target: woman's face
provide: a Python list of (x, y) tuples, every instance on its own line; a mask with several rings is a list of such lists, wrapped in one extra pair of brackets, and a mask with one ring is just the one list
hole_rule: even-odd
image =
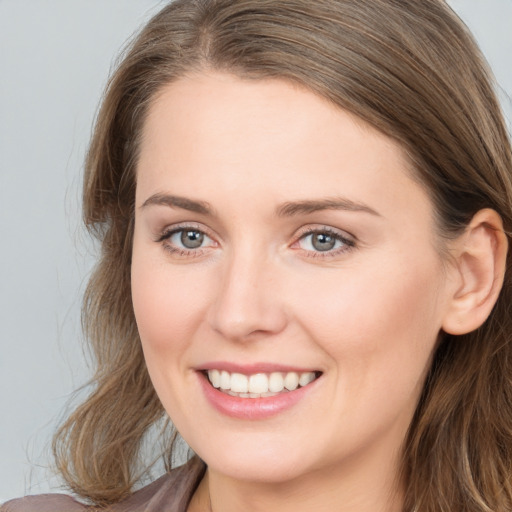
[(419, 184), (411, 178), (403, 151), (395, 142), (312, 93), (280, 80), (244, 80), (227, 74), (207, 73), (185, 77), (164, 88), (153, 103), (144, 127), (138, 166), (132, 272), (133, 303), (148, 368), (161, 402), (184, 438), (213, 471), (244, 480), (281, 481), (320, 471), (356, 473), (358, 468), (374, 467), (389, 473), (411, 420), (449, 303), (451, 270), (439, 255), (431, 201)]

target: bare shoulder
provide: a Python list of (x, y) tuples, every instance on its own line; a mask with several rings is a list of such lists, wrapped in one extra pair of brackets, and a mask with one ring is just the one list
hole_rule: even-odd
[(40, 495), (28, 496), (10, 501), (0, 505), (0, 512), (83, 512), (87, 511), (88, 507), (78, 502), (71, 497), (63, 494), (44, 494)]

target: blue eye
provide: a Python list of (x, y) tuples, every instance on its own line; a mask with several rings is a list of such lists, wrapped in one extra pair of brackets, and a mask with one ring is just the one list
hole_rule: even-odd
[(202, 249), (215, 246), (215, 242), (201, 230), (194, 227), (178, 227), (167, 231), (156, 241), (163, 243), (165, 249), (169, 251), (184, 256), (191, 255), (198, 255)]
[(170, 241), (176, 245), (181, 244), (184, 248), (189, 249), (196, 249), (202, 246), (205, 239), (206, 235), (200, 231), (196, 230), (184, 229), (174, 233), (170, 238)]
[(339, 234), (328, 230), (315, 230), (305, 234), (299, 239), (298, 244), (302, 250), (318, 253), (325, 253), (342, 251), (354, 247), (354, 242), (345, 238)]

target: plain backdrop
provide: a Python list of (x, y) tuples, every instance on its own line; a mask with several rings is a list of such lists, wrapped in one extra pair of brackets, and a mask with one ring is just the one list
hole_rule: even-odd
[[(0, 0), (0, 419), (0, 502), (20, 495), (58, 490), (59, 481), (47, 468), (51, 461), (49, 446), (52, 433), (74, 389), (85, 383), (91, 373), (82, 350), (79, 315), (81, 295), (94, 259), (94, 246), (80, 226), (80, 188), (83, 158), (99, 100), (114, 59), (127, 39), (166, 2), (153, 0)], [(501, 85), (500, 94), (510, 130), (512, 115), (512, 0), (451, 0), (451, 4), (474, 32)]]

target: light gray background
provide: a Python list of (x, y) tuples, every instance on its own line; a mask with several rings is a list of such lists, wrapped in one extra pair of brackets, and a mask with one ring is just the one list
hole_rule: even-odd
[[(153, 0), (0, 0), (0, 419), (0, 502), (19, 495), (43, 492), (58, 488), (58, 481), (47, 469), (51, 434), (73, 390), (85, 382), (89, 374), (81, 349), (79, 313), (81, 293), (93, 260), (92, 245), (80, 227), (80, 186), (82, 162), (96, 108), (113, 60), (128, 37), (166, 2)], [(512, 103), (505, 97), (512, 94), (512, 0), (451, 0), (452, 4), (474, 32), (504, 91), (501, 96), (508, 119), (512, 119)]]

